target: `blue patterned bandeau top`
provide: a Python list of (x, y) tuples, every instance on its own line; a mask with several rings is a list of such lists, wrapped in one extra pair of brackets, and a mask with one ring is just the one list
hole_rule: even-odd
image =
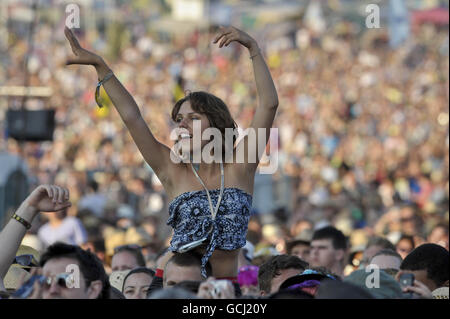
[[(234, 250), (245, 246), (249, 219), (251, 214), (252, 196), (241, 189), (235, 188), (224, 188), (223, 195), (215, 220), (212, 220), (208, 199), (205, 190), (192, 191), (183, 193), (175, 198), (169, 205), (169, 218), (167, 222), (174, 230), (174, 234), (171, 241), (169, 250), (173, 251), (177, 251), (180, 246), (202, 239), (208, 236), (206, 252), (202, 259), (202, 276), (206, 277), (205, 265), (216, 248), (224, 250)], [(220, 193), (219, 189), (209, 190), (213, 206), (215, 208)], [(211, 227), (212, 231), (208, 234)]]

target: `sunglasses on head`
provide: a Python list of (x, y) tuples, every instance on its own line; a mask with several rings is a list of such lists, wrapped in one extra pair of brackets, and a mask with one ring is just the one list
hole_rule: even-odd
[(141, 250), (141, 246), (134, 244), (130, 244), (128, 245), (124, 245), (118, 246), (114, 248), (114, 253), (117, 253), (126, 250)]
[(18, 264), (22, 266), (29, 267), (38, 267), (38, 263), (32, 254), (25, 254), (23, 255), (19, 255), (15, 257), (13, 263), (11, 264)]

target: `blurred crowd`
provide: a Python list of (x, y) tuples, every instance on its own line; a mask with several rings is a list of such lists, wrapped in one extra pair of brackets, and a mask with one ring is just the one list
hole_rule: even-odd
[[(274, 125), (278, 130), (274, 136), (278, 141), (278, 170), (269, 179), (269, 196), (276, 205), (258, 205), (257, 196), (263, 200), (268, 188), (255, 186), (254, 214), (250, 222), (247, 239), (253, 245), (256, 256), (287, 253), (291, 241), (330, 224), (342, 231), (349, 239), (347, 274), (358, 268), (370, 238), (376, 235), (388, 239), (403, 257), (425, 242), (438, 244), (448, 250), (449, 149), (448, 76), (448, 30), (426, 25), (414, 29), (410, 39), (398, 49), (389, 49), (386, 29), (357, 33), (349, 23), (342, 25), (319, 36), (300, 25), (290, 42), (273, 45), (276, 39), (262, 39), (260, 43), (274, 79), (280, 102)], [(20, 144), (2, 132), (1, 149), (23, 156), (36, 184), (55, 184), (68, 188), (73, 206), (59, 214), (42, 214), (22, 243), (41, 251), (60, 239), (90, 249), (99, 256), (109, 272), (114, 248), (126, 244), (136, 244), (143, 248), (147, 267), (155, 268), (158, 255), (168, 244), (172, 230), (166, 225), (168, 205), (163, 188), (151, 169), (144, 161), (117, 113), (103, 92), (106, 107), (99, 109), (94, 100), (96, 78), (93, 68), (63, 65), (70, 51), (61, 31), (49, 23), (39, 23), (34, 31), (34, 49), (29, 61), (30, 86), (49, 86), (54, 93), (47, 99), (27, 99), (27, 109), (55, 108), (57, 124), (52, 142)], [(241, 129), (249, 126), (257, 102), (253, 74), (248, 54), (236, 46), (220, 49), (211, 46), (214, 29), (198, 31), (165, 39), (144, 28), (135, 27), (117, 33), (118, 51), (112, 54), (109, 40), (92, 30), (78, 32), (85, 46), (104, 56), (112, 70), (134, 97), (148, 125), (159, 141), (172, 146), (169, 134), (174, 125), (170, 118), (171, 107), (187, 91), (205, 90), (223, 98)], [(0, 82), (4, 86), (23, 85), (23, 64), (27, 49), (27, 39), (11, 35), (8, 49), (1, 52)], [(9, 107), (18, 107), (21, 101), (10, 98), (0, 105), (3, 113)], [(69, 227), (58, 239), (48, 228)]]

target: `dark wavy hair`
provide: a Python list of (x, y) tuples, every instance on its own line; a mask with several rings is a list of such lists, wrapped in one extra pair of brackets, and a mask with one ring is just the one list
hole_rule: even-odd
[(260, 266), (258, 274), (258, 281), (260, 290), (265, 292), (270, 293), (273, 278), (281, 274), (281, 270), (291, 269), (289, 268), (298, 269), (299, 274), (308, 268), (309, 264), (305, 261), (296, 256), (286, 255), (278, 255), (276, 256), (272, 256), (270, 259)]

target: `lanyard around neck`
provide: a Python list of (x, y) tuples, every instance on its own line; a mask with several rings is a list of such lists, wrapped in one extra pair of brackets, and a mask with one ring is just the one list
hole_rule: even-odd
[(209, 204), (210, 210), (212, 217), (213, 221), (215, 219), (222, 197), (224, 189), (224, 171), (223, 164), (224, 163), (220, 162), (221, 174), (221, 182), (220, 193), (215, 209), (213, 209), (213, 206), (211, 198), (208, 190), (204, 183), (191, 163), (191, 167), (195, 175), (204, 188), (206, 192)]

